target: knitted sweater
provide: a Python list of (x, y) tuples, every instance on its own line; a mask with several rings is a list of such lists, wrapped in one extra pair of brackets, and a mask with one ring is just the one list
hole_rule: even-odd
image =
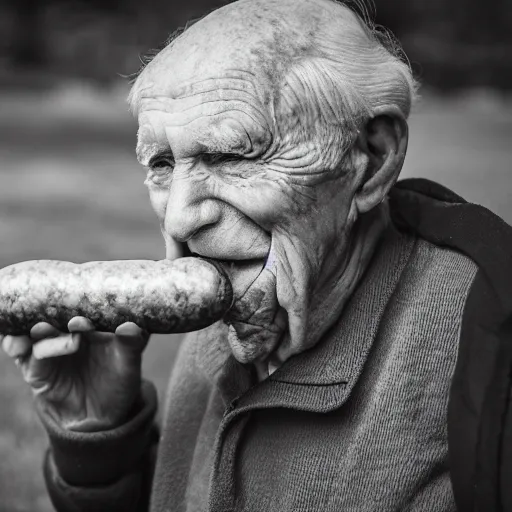
[[(152, 423), (156, 408), (155, 388), (145, 382), (139, 406), (130, 422), (111, 432), (85, 434), (62, 432), (41, 409), (41, 416), (50, 436), (51, 447), (45, 460), (45, 477), (56, 511), (162, 512), (357, 511), (455, 511), (448, 464), (447, 412), (450, 384), (455, 367), (465, 302), (478, 269), (476, 264), (458, 251), (440, 247), (392, 225), (384, 236), (364, 276), (337, 322), (314, 348), (291, 359), (261, 383), (252, 369), (236, 362), (228, 350), (225, 327), (220, 323), (190, 336), (184, 342), (170, 379), (160, 436), (153, 435)], [(156, 448), (156, 464), (150, 452)]]

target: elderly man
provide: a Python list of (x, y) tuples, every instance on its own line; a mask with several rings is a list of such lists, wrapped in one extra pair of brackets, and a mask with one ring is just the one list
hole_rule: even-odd
[[(508, 226), (440, 186), (422, 179), (395, 185), (404, 161), (408, 137), (407, 119), (416, 93), (410, 70), (388, 43), (344, 5), (328, 0), (240, 0), (211, 13), (169, 43), (138, 75), (129, 98), (139, 122), (137, 156), (147, 171), (146, 184), (166, 242), (168, 259), (193, 254), (220, 260), (232, 279), (236, 300), (225, 320), (186, 338), (172, 374), (160, 434), (153, 428), (157, 404), (154, 387), (141, 379), (141, 357), (148, 337), (133, 324), (122, 325), (115, 334), (96, 333), (87, 318), (72, 318), (67, 335), (46, 324), (35, 325), (29, 337), (5, 337), (3, 347), (17, 362), (35, 393), (38, 410), (51, 440), (44, 467), (50, 495), (57, 511), (161, 512), (294, 511), (450, 511), (467, 509), (486, 492), (474, 486), (474, 467), (478, 450), (492, 454), (493, 435), (474, 443), (480, 412), (487, 407), (483, 392), (474, 382), (468, 395), (466, 373), (455, 370), (459, 353), (465, 370), (475, 364), (476, 338), (488, 342), (479, 363), (484, 370), (492, 366), (501, 335), (492, 327), (501, 321), (496, 304), (510, 295), (510, 279), (497, 271), (507, 259), (497, 246), (492, 259), (483, 257), (486, 242), (512, 240)], [(43, 346), (53, 346), (54, 357), (39, 359)], [(450, 396), (450, 457), (447, 411)]]

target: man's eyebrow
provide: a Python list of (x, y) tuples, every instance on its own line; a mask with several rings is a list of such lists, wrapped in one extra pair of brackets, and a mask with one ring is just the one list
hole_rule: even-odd
[(145, 143), (138, 143), (136, 151), (136, 156), (139, 163), (143, 166), (147, 167), (157, 158), (171, 153), (171, 150), (169, 146), (155, 143), (143, 144)]

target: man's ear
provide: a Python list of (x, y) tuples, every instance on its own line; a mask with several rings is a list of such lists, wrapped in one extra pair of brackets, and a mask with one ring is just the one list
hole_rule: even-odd
[(406, 119), (398, 108), (385, 107), (376, 110), (373, 118), (368, 121), (358, 140), (358, 147), (368, 158), (368, 164), (358, 190), (354, 198), (359, 213), (366, 213), (383, 201), (398, 178), (404, 162), (408, 141), (408, 127)]

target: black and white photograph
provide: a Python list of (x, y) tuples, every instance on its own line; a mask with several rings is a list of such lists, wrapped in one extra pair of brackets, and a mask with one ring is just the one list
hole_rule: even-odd
[(443, 0), (0, 0), (0, 512), (512, 512), (512, 0)]

